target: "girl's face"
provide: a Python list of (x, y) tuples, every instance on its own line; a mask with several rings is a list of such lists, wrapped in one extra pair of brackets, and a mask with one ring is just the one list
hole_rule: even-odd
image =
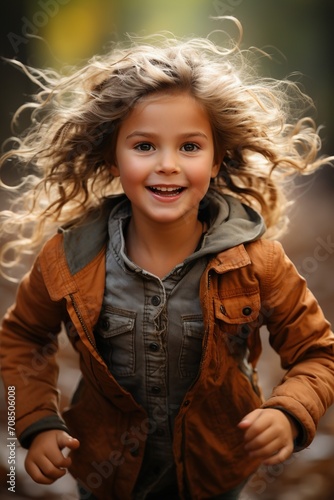
[(214, 142), (208, 114), (201, 104), (188, 94), (153, 94), (138, 103), (125, 120), (121, 123), (116, 144), (116, 160), (111, 172), (120, 178), (125, 193), (131, 202), (133, 216), (138, 222), (142, 217), (151, 222), (170, 223), (179, 221), (185, 217), (197, 218), (199, 204), (209, 188), (210, 179), (216, 176), (219, 170), (219, 164), (214, 164)]

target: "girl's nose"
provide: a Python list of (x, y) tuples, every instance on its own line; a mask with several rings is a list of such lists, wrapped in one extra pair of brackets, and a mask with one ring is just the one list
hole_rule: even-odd
[(166, 151), (161, 153), (157, 167), (157, 170), (163, 173), (167, 174), (178, 173), (180, 170), (178, 159), (178, 157), (176, 153), (172, 151)]

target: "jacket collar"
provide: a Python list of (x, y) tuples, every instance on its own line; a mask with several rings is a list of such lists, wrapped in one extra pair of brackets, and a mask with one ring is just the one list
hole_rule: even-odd
[(232, 248), (230, 248), (221, 252), (211, 260), (209, 266), (209, 270), (214, 270), (217, 274), (222, 274), (235, 269), (244, 267), (252, 263), (249, 255), (243, 243)]

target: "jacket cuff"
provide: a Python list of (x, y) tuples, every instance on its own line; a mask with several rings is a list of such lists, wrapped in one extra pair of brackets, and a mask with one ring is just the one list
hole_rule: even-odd
[(51, 430), (62, 430), (66, 432), (70, 432), (69, 431), (63, 420), (59, 416), (54, 415), (48, 416), (41, 419), (36, 422), (28, 427), (18, 438), (19, 441), (22, 447), (28, 449), (36, 435), (44, 431)]

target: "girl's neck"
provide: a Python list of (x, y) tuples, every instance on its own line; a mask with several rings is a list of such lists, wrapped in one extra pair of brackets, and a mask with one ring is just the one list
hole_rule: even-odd
[(181, 263), (190, 255), (195, 251), (201, 238), (204, 228), (202, 223), (196, 218), (181, 223), (165, 224), (152, 224), (152, 222), (146, 223), (142, 221), (139, 225), (133, 217), (129, 224), (126, 235), (126, 240), (127, 254), (132, 261), (143, 269), (161, 278), (165, 276), (177, 265)]

